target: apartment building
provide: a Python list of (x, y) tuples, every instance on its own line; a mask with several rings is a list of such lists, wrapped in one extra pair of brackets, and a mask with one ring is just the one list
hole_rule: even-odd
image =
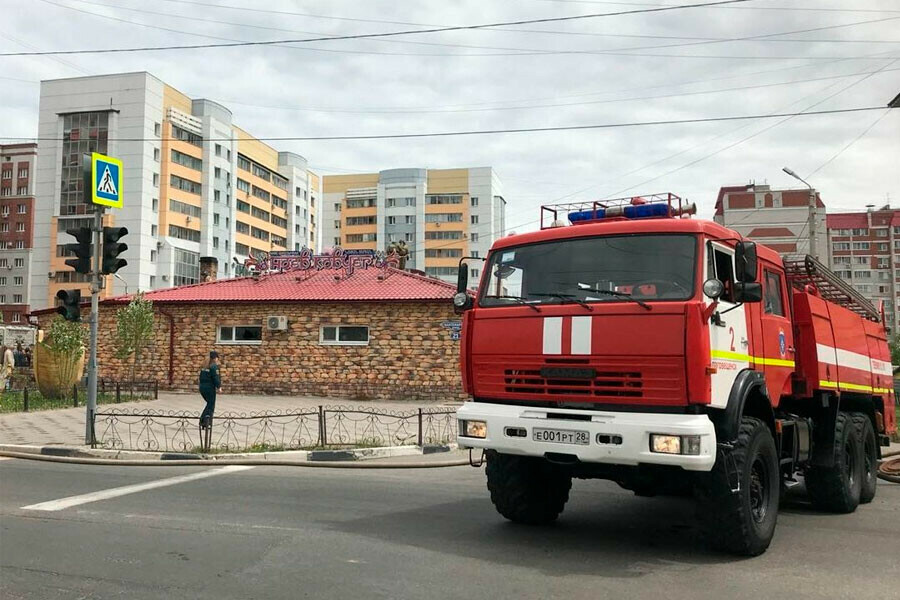
[(48, 277), (32, 277), (31, 293), (33, 309), (54, 305), (57, 290), (78, 288), (87, 293), (89, 279), (65, 266), (65, 244), (75, 242), (65, 231), (89, 224), (93, 207), (85, 201), (81, 171), (81, 154), (97, 152), (122, 159), (124, 208), (107, 210), (104, 224), (128, 227), (126, 259), (129, 264), (114, 277), (106, 277), (105, 296), (198, 283), (203, 265), (204, 277), (230, 277), (250, 254), (312, 245), (316, 236), (312, 206), (319, 191), (309, 184), (318, 182), (300, 155), (276, 150), (235, 125), (230, 109), (208, 99), (193, 99), (146, 72), (138, 72), (45, 81), (41, 83), (35, 213), (33, 271)]
[(848, 213), (834, 213), (827, 216), (829, 259), (829, 267), (870, 300), (878, 307), (883, 304), (887, 323), (894, 333), (898, 332), (897, 314), (900, 309), (900, 269), (897, 264), (900, 253), (900, 210), (885, 206), (877, 210), (872, 207), (866, 212)]
[[(720, 187), (715, 207), (714, 221), (768, 246), (784, 255), (809, 254), (809, 189), (793, 189), (773, 190), (769, 185), (751, 184), (740, 186)], [(827, 255), (826, 211), (818, 192), (814, 192), (816, 197), (815, 221), (817, 226), (816, 237), (819, 258), (825, 262)]]
[(37, 143), (0, 145), (0, 311), (3, 323), (25, 323), (30, 309), (30, 289), (33, 245), (33, 225), (35, 166), (37, 154)]
[[(385, 170), (377, 173), (324, 176), (322, 187), (322, 247), (340, 246), (346, 249), (370, 249), (385, 250), (394, 242), (405, 241), (410, 252), (406, 267), (449, 281), (455, 281), (460, 258), (467, 256), (484, 257), (493, 242), (505, 232), (505, 203), (499, 178), (491, 167), (440, 169), (405, 168)], [(480, 276), (481, 263), (473, 262), (470, 268), (473, 279)]]

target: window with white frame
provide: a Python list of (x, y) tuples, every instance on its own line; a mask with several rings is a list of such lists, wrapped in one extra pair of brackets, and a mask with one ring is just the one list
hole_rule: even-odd
[(17, 209), (18, 214), (26, 214), (27, 209), (26, 204), (18, 204)]
[(19, 323), (21, 319), (20, 317), (20, 313), (17, 312), (12, 314), (12, 322), (15, 323)]
[(217, 343), (224, 344), (260, 344), (262, 340), (262, 326), (258, 325), (222, 325), (218, 327), (217, 339)]
[(13, 297), (13, 303), (16, 304), (22, 304), (23, 302), (23, 294), (14, 294)]
[(24, 258), (15, 258), (14, 261), (14, 265), (16, 268), (20, 268), (24, 267), (24, 262), (25, 264)]
[(343, 325), (327, 325), (320, 328), (320, 343), (324, 345), (367, 345), (369, 342), (369, 326)]

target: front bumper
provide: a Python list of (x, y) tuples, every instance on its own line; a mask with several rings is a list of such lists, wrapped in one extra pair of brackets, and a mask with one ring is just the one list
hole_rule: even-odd
[[(459, 447), (491, 449), (501, 453), (541, 457), (548, 453), (575, 455), (581, 462), (626, 465), (651, 464), (678, 466), (690, 471), (711, 471), (716, 457), (716, 437), (714, 427), (707, 415), (672, 414), (637, 412), (615, 412), (569, 409), (554, 409), (474, 402), (467, 402), (456, 412), (459, 420), (481, 420), (488, 424), (484, 439), (458, 436)], [(696, 455), (650, 453), (650, 434), (687, 435), (701, 435), (700, 453)], [(531, 435), (534, 427), (589, 432), (589, 445), (535, 441)], [(525, 437), (514, 437), (506, 434), (509, 427), (526, 429)], [(621, 437), (616, 443), (599, 443), (598, 436)]]

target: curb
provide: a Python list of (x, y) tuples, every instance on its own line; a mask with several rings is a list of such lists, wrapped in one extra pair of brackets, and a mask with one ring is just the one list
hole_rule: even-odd
[(289, 451), (257, 453), (201, 454), (191, 453), (126, 451), (122, 450), (91, 449), (86, 447), (21, 445), (0, 444), (0, 453), (11, 453), (21, 455), (115, 461), (165, 462), (170, 461), (205, 463), (218, 463), (228, 461), (251, 461), (258, 463), (269, 461), (281, 463), (296, 463), (315, 462), (324, 463), (358, 461), (392, 457), (413, 456), (449, 452), (457, 449), (456, 443), (446, 445), (385, 447), (336, 450)]

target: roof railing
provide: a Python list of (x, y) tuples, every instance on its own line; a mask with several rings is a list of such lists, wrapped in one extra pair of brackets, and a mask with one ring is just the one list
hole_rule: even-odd
[(542, 230), (566, 225), (565, 219), (574, 224), (631, 219), (660, 218), (676, 218), (687, 217), (696, 213), (696, 205), (687, 202), (675, 194), (667, 192), (661, 193), (612, 199), (541, 205), (540, 221)]

